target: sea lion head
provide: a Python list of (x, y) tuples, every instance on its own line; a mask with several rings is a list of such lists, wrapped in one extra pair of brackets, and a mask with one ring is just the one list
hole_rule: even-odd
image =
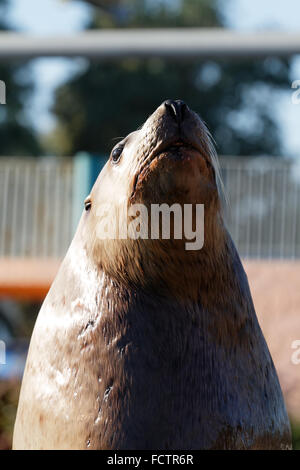
[[(208, 248), (219, 250), (220, 226), (220, 217), (219, 174), (216, 155), (209, 132), (200, 117), (181, 100), (167, 100), (161, 104), (147, 120), (141, 128), (131, 133), (113, 148), (109, 159), (100, 174), (85, 204), (86, 210), (82, 219), (80, 232), (84, 231), (83, 239), (87, 252), (100, 267), (112, 275), (134, 283), (149, 282), (149, 279), (162, 282), (162, 278), (170, 277), (165, 268), (161, 272), (161, 265), (167, 264), (173, 275), (182, 263), (192, 263), (201, 256), (199, 251), (207, 252)], [(186, 250), (186, 237), (182, 218), (182, 239), (175, 238), (175, 211), (171, 218), (170, 239), (165, 239), (160, 228), (158, 238), (151, 237), (151, 206), (162, 204), (170, 207), (175, 204), (182, 209), (182, 217), (187, 204), (192, 207), (190, 215), (195, 230), (196, 206), (202, 205), (204, 209), (204, 237), (204, 243), (201, 250)], [(141, 205), (150, 212), (145, 226), (147, 237), (126, 238), (120, 234), (123, 228), (135, 220), (131, 208)], [(104, 237), (103, 228), (106, 233)]]
[[(130, 202), (137, 201), (145, 204), (152, 203), (202, 203), (208, 205), (213, 200), (218, 200), (217, 191), (214, 155), (213, 148), (209, 134), (204, 124), (197, 114), (190, 110), (184, 102), (179, 100), (167, 100), (151, 115), (140, 130), (130, 135), (129, 139), (133, 138), (133, 152), (136, 147), (137, 166), (131, 186)], [(121, 145), (126, 145), (126, 139)]]

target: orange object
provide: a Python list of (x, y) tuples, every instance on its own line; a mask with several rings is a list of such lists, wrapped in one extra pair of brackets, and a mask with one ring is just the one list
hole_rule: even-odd
[(49, 258), (38, 259), (0, 258), (0, 298), (7, 297), (11, 297), (18, 300), (43, 300), (47, 293), (57, 273), (61, 260)]

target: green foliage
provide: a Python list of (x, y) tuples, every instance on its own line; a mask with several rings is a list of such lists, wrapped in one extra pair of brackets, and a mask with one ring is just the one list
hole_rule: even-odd
[[(277, 96), (276, 92), (289, 86), (289, 63), (279, 58), (271, 58), (263, 60), (216, 61), (208, 60), (166, 60), (154, 58), (145, 60), (136, 59), (90, 63), (86, 70), (76, 76), (57, 90), (53, 111), (59, 121), (59, 131), (55, 134), (56, 146), (63, 154), (72, 154), (81, 150), (96, 152), (108, 152), (112, 146), (114, 138), (124, 136), (141, 125), (147, 116), (163, 101), (169, 98), (182, 99), (203, 117), (216, 140), (219, 153), (224, 154), (254, 155), (265, 154), (278, 155), (282, 153), (280, 136), (274, 116), (273, 105)], [(216, 1), (200, 0), (184, 0), (180, 2), (139, 0), (131, 0), (96, 14), (92, 24), (92, 28), (121, 27), (164, 27), (199, 26), (206, 27), (222, 25), (222, 16)]]
[(292, 436), (293, 446), (293, 450), (300, 450), (300, 423), (298, 422), (299, 423), (294, 422), (293, 424), (292, 422)]
[(103, 10), (100, 14), (96, 14), (92, 23), (92, 27), (99, 28), (113, 27), (140, 28), (145, 27), (149, 28), (166, 27), (196, 27), (200, 26), (211, 27), (220, 25), (221, 21), (221, 14), (218, 8), (216, 0), (186, 0), (182, 1), (170, 0), (126, 0)]
[[(33, 131), (26, 121), (25, 108), (29, 102), (29, 98), (32, 91), (32, 83), (27, 79), (28, 73), (28, 66), (20, 63), (6, 63), (0, 62), (0, 80), (4, 81), (6, 88), (6, 105), (0, 105), (0, 155), (38, 155), (41, 150)], [(7, 30), (8, 26), (4, 20), (5, 16), (7, 0), (0, 0), (0, 30)]]
[(0, 0), (0, 30), (4, 30), (8, 28), (7, 27), (4, 17), (5, 11), (7, 7), (7, 0)]

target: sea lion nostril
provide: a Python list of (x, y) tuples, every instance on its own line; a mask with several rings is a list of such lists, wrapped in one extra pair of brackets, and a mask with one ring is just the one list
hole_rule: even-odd
[(179, 123), (180, 123), (184, 120), (185, 112), (187, 107), (185, 103), (181, 100), (165, 100), (164, 104), (167, 110), (174, 119)]

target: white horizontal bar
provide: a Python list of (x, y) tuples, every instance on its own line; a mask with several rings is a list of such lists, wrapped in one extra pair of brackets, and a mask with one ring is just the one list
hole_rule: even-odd
[(25, 59), (43, 56), (62, 56), (67, 57), (82, 56), (99, 59), (129, 57), (226, 57), (263, 56), (274, 55), (287, 56), (300, 53), (300, 33), (274, 32), (262, 32), (246, 33), (223, 29), (183, 28), (175, 29), (123, 29), (88, 31), (67, 36), (38, 36), (16, 33), (0, 33), (0, 59), (20, 58)]

